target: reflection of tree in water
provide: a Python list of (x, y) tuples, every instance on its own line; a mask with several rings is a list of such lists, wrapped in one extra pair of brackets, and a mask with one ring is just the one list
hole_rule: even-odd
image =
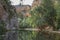
[(18, 32), (14, 31), (8, 31), (10, 32), (6, 32), (6, 34), (4, 40), (17, 40), (18, 38)]
[(21, 31), (19, 32), (19, 36), (18, 40), (34, 40), (34, 39), (36, 36), (36, 32), (32, 31)]
[(36, 36), (36, 40), (54, 40), (54, 34), (45, 32), (38, 32), (38, 34)]
[(41, 32), (29, 31), (20, 31), (19, 34), (19, 40), (55, 40), (54, 34), (51, 33)]

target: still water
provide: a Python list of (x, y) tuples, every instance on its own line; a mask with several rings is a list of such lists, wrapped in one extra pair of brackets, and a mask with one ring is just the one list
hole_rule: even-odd
[(0, 40), (55, 40), (54, 35), (52, 34), (48, 34), (44, 32), (31, 31), (21, 30), (19, 31), (9, 31), (2, 35), (0, 35)]
[(2, 35), (0, 35), (0, 40), (34, 40), (34, 39), (36, 36), (37, 32), (33, 31), (26, 31), (22, 30), (20, 31), (9, 31)]

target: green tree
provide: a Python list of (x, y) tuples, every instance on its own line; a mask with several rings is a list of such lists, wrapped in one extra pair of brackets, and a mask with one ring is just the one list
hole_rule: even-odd
[(54, 29), (56, 29), (55, 23), (56, 21), (56, 10), (54, 8), (53, 1), (51, 0), (43, 0), (42, 4), (43, 6), (44, 9), (45, 7), (45, 14), (44, 12), (45, 16), (44, 16), (46, 21), (49, 25), (53, 26)]
[(31, 10), (30, 12), (32, 16), (29, 18), (31, 19), (27, 18), (31, 21), (32, 20), (31, 24), (34, 24), (35, 22), (35, 26), (39, 26), (43, 25), (47, 23), (49, 25), (53, 26), (54, 30), (56, 27), (55, 28), (56, 16), (56, 10), (54, 8), (53, 1), (51, 0), (42, 0), (42, 4), (39, 5), (41, 6), (38, 6)]
[(57, 12), (57, 18), (56, 16), (57, 20), (56, 18), (57, 22), (57, 29), (60, 29), (60, 0), (55, 0), (55, 8)]

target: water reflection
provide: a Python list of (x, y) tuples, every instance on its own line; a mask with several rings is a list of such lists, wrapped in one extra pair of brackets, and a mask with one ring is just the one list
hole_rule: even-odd
[[(55, 40), (55, 34), (50, 33), (52, 34), (44, 32), (31, 31), (23, 30), (19, 30), (21, 31), (9, 31), (4, 34), (5, 35), (0, 35), (0, 40)], [(58, 34), (58, 36), (59, 36), (59, 35)], [(57, 36), (57, 38), (58, 38), (58, 37)]]
[(34, 39), (36, 36), (37, 32), (33, 31), (26, 31), (23, 30), (19, 31), (9, 31), (5, 33), (5, 34), (0, 36), (0, 40), (34, 40)]
[(15, 31), (9, 31), (11, 32), (6, 32), (6, 34), (4, 40), (18, 40), (18, 33)]
[(19, 34), (19, 40), (56, 40), (54, 38), (54, 34), (52, 34), (44, 32), (38, 32), (40, 31), (36, 32), (38, 31), (20, 31)]
[(34, 40), (36, 36), (37, 32), (33, 31), (21, 31), (19, 32), (19, 36), (18, 40)]
[(6, 34), (0, 35), (0, 40), (18, 40), (18, 32), (16, 31), (9, 31), (5, 33)]

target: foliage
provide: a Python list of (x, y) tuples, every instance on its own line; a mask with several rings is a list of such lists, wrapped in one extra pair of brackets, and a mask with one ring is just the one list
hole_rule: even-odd
[(5, 24), (1, 19), (0, 22), (0, 35), (6, 34), (5, 33), (6, 31)]
[(57, 12), (56, 15), (57, 13), (57, 18), (56, 16), (57, 20), (56, 18), (57, 22), (57, 29), (60, 29), (60, 0), (55, 0), (55, 4), (54, 2), (55, 6), (55, 8)]
[(47, 23), (55, 28), (57, 27), (55, 27), (56, 17), (56, 9), (55, 11), (54, 6), (52, 0), (44, 0), (46, 1), (43, 0), (43, 1), (42, 5), (43, 3), (43, 8), (47, 9), (45, 11), (45, 19)]
[(42, 0), (42, 4), (39, 4), (41, 5), (34, 8), (33, 7), (30, 11), (31, 17), (23, 17), (22, 15), (22, 19), (20, 21), (20, 28), (21, 26), (26, 27), (34, 27), (32, 28), (36, 27), (40, 27), (47, 24), (48, 25), (50, 25), (54, 27), (55, 30), (56, 28), (55, 24), (56, 20), (56, 11), (54, 7), (53, 2), (52, 0)]
[(18, 20), (20, 28), (22, 28), (31, 27), (31, 25), (30, 27), (26, 20), (27, 18), (26, 16), (25, 18), (21, 12), (19, 15), (18, 13)]
[(39, 6), (34, 9), (30, 11), (31, 15), (31, 19), (29, 20), (32, 20), (33, 25), (35, 22), (35, 27), (39, 27), (45, 24), (46, 23), (44, 19), (44, 15), (43, 14), (44, 12), (41, 6)]
[[(29, 25), (33, 27), (39, 27), (47, 23), (49, 25), (53, 26), (55, 28), (56, 15), (56, 10), (54, 9), (53, 2), (50, 0), (43, 0), (41, 5), (36, 7), (33, 9), (32, 8), (30, 12), (31, 16), (32, 17), (27, 17), (26, 20)], [(47, 7), (47, 5), (48, 5), (48, 6)]]
[(16, 12), (15, 9), (11, 4), (10, 0), (1, 0), (1, 2), (5, 11), (9, 13), (8, 16), (9, 14), (8, 19), (10, 20), (15, 14), (16, 16)]

